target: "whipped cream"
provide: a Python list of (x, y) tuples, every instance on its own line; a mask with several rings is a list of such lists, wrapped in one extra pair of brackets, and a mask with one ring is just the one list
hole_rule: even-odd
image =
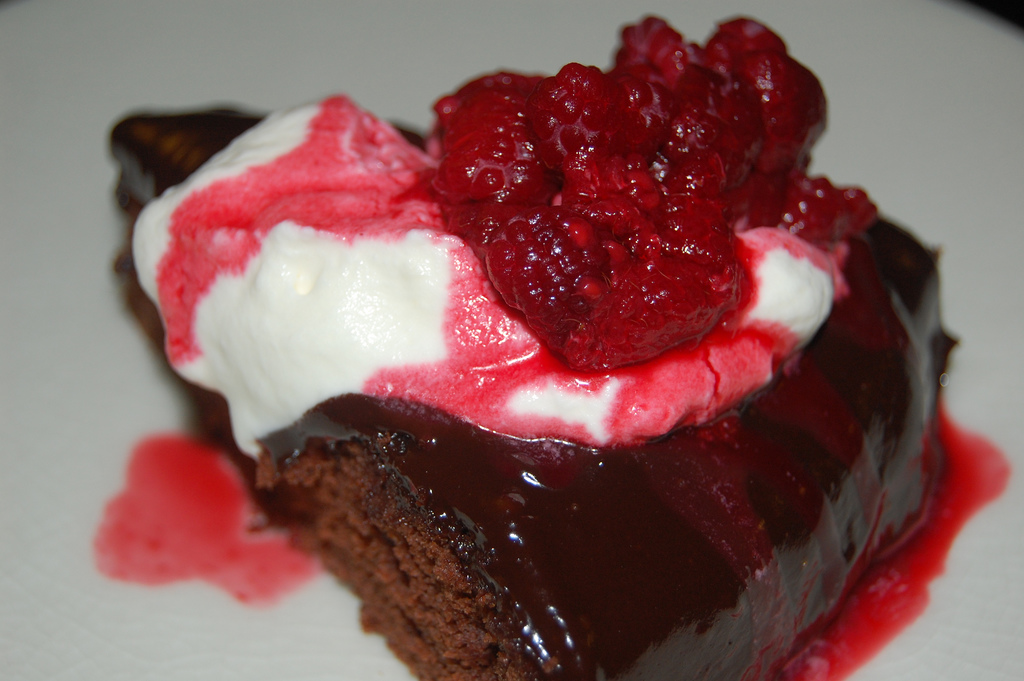
[(449, 264), (441, 238), (423, 230), (410, 230), (401, 240), (391, 243), (373, 239), (321, 238), (318, 231), (284, 220), (269, 231), (260, 250), (241, 275), (219, 277), (196, 310), (194, 332), (203, 353), (177, 367), (183, 378), (220, 391), (232, 406), (232, 419), (240, 444), (253, 451), (256, 436), (287, 425), (310, 406), (340, 393), (359, 392), (380, 366), (402, 366), (442, 361), (447, 351), (441, 323), (447, 302)]
[(160, 307), (166, 327), (168, 358), (181, 376), (227, 397), (236, 441), (245, 452), (258, 456), (260, 438), (288, 425), (321, 401), (346, 393), (403, 398), (436, 407), (488, 429), (522, 438), (555, 438), (595, 446), (634, 442), (662, 435), (678, 425), (707, 422), (769, 383), (780, 365), (812, 337), (826, 318), (842, 282), (836, 257), (775, 226), (747, 229), (738, 235), (740, 258), (753, 291), (728, 328), (715, 329), (695, 349), (671, 349), (649, 362), (594, 374), (572, 371), (549, 352), (522, 321), (503, 306), (470, 246), (446, 232), (439, 210), (420, 184), (433, 160), (345, 97), (271, 116), (230, 145), (179, 186), (148, 204), (137, 222), (133, 247), (141, 285)]

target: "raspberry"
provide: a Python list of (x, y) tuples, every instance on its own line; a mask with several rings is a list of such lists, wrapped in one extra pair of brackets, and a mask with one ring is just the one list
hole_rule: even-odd
[(646, 81), (629, 74), (617, 74), (615, 78), (623, 94), (620, 128), (614, 136), (613, 148), (646, 156), (655, 152), (667, 141), (670, 129), (670, 124), (677, 111), (676, 100), (670, 90), (658, 83)]
[(660, 230), (627, 202), (612, 202), (592, 207), (585, 213), (561, 206), (527, 208), (488, 234), (487, 243), (474, 242), (497, 291), (509, 305), (521, 311), (529, 325), (574, 369), (595, 370), (648, 360), (669, 347), (702, 337), (736, 301), (738, 272), (731, 234), (715, 208), (704, 214), (691, 203), (668, 207), (660, 217)]
[(727, 73), (735, 67), (736, 60), (741, 54), (764, 51), (768, 51), (786, 54), (788, 50), (783, 40), (770, 30), (758, 22), (743, 17), (720, 24), (715, 34), (709, 38), (705, 50), (705, 59), (708, 66)]
[(674, 99), (670, 91), (660, 84), (646, 81), (627, 73), (607, 75), (596, 68), (572, 63), (563, 67), (556, 76), (540, 81), (527, 102), (526, 115), (539, 140), (542, 157), (548, 166), (558, 170), (567, 157), (577, 152), (618, 153), (638, 152), (645, 155), (656, 151), (666, 138), (670, 121), (674, 113)]
[[(555, 191), (555, 182), (541, 162), (537, 152), (536, 144), (527, 127), (523, 112), (526, 97), (524, 91), (536, 80), (510, 74), (499, 74), (469, 84), (453, 96), (440, 101), (436, 107), (440, 121), (446, 128), (442, 142), (443, 156), (433, 183), (438, 193), (450, 203), (491, 200), (529, 203), (548, 201)], [(489, 135), (476, 134), (480, 128), (489, 130)]]
[(789, 184), (779, 225), (807, 240), (824, 247), (829, 247), (845, 237), (864, 231), (875, 221), (878, 213), (864, 191), (857, 188), (836, 188), (824, 177), (813, 178), (797, 177)]
[(565, 180), (562, 196), (563, 204), (581, 207), (620, 197), (641, 210), (650, 210), (656, 207), (662, 198), (658, 184), (650, 174), (643, 156), (631, 153), (628, 157), (591, 154), (576, 154), (565, 165)]
[(765, 144), (757, 163), (759, 169), (765, 172), (774, 172), (794, 167), (805, 168), (809, 160), (810, 149), (824, 130), (826, 122), (826, 101), (819, 82), (811, 72), (787, 55), (771, 51), (761, 51), (745, 55), (737, 66), (737, 75), (759, 91), (761, 96), (761, 115), (765, 128)]
[(616, 54), (613, 72), (631, 73), (649, 81), (655, 81), (673, 88), (689, 63), (699, 63), (703, 57), (698, 46), (685, 43), (683, 37), (663, 20), (656, 17), (647, 17), (638, 24), (625, 27), (622, 32), (622, 45)]
[(649, 18), (622, 31), (622, 45), (609, 72), (572, 62), (549, 78), (502, 72), (477, 79), (436, 103), (437, 124), (427, 147), (439, 151), (439, 165), (432, 183), (452, 232), (472, 245), (504, 303), (520, 312), (539, 338), (576, 370), (602, 370), (650, 359), (671, 347), (694, 344), (731, 314), (744, 293), (733, 232), (755, 226), (780, 226), (824, 248), (866, 228), (875, 218), (874, 207), (861, 190), (836, 188), (823, 178), (806, 177), (810, 149), (825, 125), (825, 99), (816, 77), (789, 56), (781, 39), (762, 25), (744, 18), (721, 25), (704, 48), (690, 43), (661, 19)]
[(672, 121), (670, 137), (662, 150), (670, 164), (692, 175), (694, 162), (705, 159), (701, 165), (708, 166), (718, 177), (718, 181), (707, 189), (716, 194), (738, 186), (746, 178), (760, 154), (764, 139), (763, 125), (757, 111), (756, 99), (750, 88), (738, 81), (733, 81), (702, 67), (694, 65), (690, 67), (677, 85), (675, 95), (680, 104), (680, 114)]
[(765, 144), (758, 162), (759, 169), (767, 173), (785, 171), (793, 167), (806, 167), (810, 149), (824, 130), (826, 114), (826, 102), (820, 83), (812, 72), (788, 55), (785, 44), (777, 35), (758, 23), (748, 19), (738, 19), (720, 25), (716, 34), (709, 39), (706, 50), (708, 65), (724, 73), (731, 73), (758, 92), (761, 101), (760, 108), (766, 134)]
[(540, 153), (545, 163), (551, 168), (559, 168), (564, 158), (574, 152), (598, 149), (607, 149), (622, 121), (625, 93), (614, 80), (596, 68), (572, 63), (563, 66), (556, 76), (541, 80), (527, 101), (527, 117), (540, 143)]
[(779, 225), (785, 204), (787, 189), (791, 179), (788, 173), (762, 173), (754, 170), (741, 185), (723, 194), (727, 209), (727, 217), (740, 228)]
[(493, 91), (502, 92), (512, 95), (519, 95), (524, 98), (530, 94), (542, 77), (508, 72), (501, 72), (483, 76), (464, 85), (456, 93), (442, 98), (435, 105), (434, 109), (438, 118), (437, 122), (439, 127), (451, 128), (453, 116), (464, 103), (475, 94), (482, 91)]

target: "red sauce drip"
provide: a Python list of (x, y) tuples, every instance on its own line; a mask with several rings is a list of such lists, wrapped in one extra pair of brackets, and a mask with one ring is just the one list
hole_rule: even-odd
[(946, 559), (954, 540), (964, 525), (976, 512), (1004, 492), (1010, 473), (1009, 463), (1000, 451), (983, 437), (964, 430), (953, 423), (944, 408), (940, 408), (938, 420), (940, 438), (946, 454), (946, 468), (938, 484), (924, 523), (899, 549), (873, 565), (851, 592), (838, 617), (823, 634), (787, 667), (779, 681), (839, 681), (846, 678), (883, 648), (924, 611), (929, 601), (928, 584), (944, 572)]
[(267, 605), (294, 590), (320, 571), (315, 560), (292, 546), (284, 533), (253, 531), (255, 515), (243, 484), (231, 463), (216, 449), (184, 436), (168, 435), (149, 437), (136, 446), (128, 466), (125, 489), (108, 502), (94, 541), (95, 560), (100, 572), (115, 579), (154, 586), (190, 579), (200, 579), (222, 589), (243, 603)]

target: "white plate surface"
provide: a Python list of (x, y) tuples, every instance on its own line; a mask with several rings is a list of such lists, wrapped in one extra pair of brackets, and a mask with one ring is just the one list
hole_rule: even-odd
[[(552, 72), (567, 60), (607, 65), (618, 26), (649, 12), (661, 14), (691, 38), (703, 40), (718, 19), (741, 12), (757, 16), (782, 33), (794, 54), (820, 75), (830, 100), (830, 129), (815, 153), (815, 171), (867, 187), (885, 212), (943, 249), (945, 318), (962, 342), (954, 361), (947, 402), (960, 422), (989, 436), (1024, 470), (1019, 392), (1024, 315), (1020, 266), (1024, 234), (1024, 33), (938, 0), (847, 2), (539, 2), (229, 2), (128, 0), (0, 1), (0, 675), (3, 679), (409, 679), (378, 638), (360, 634), (354, 599), (324, 577), (272, 609), (249, 609), (201, 583), (150, 589), (109, 581), (94, 570), (90, 543), (105, 500), (120, 487), (128, 450), (144, 434), (177, 428), (183, 411), (121, 305), (110, 266), (122, 225), (110, 195), (115, 171), (105, 149), (108, 127), (125, 112), (142, 107), (183, 108), (225, 102), (271, 110), (343, 90), (383, 117), (426, 127), (433, 98), (480, 72), (506, 68)], [(927, 613), (861, 671), (854, 680), (1006, 681), (1024, 678), (1024, 489), (1017, 474), (1005, 495), (971, 522), (954, 547), (946, 575), (935, 583)]]

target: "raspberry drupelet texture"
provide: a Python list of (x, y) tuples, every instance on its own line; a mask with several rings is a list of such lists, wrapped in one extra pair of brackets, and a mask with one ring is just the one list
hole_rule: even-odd
[(551, 78), (502, 72), (476, 79), (436, 103), (437, 123), (429, 144), (441, 157), (432, 184), (452, 231), (473, 246), (504, 303), (520, 311), (536, 334), (573, 369), (597, 371), (649, 360), (671, 347), (695, 343), (734, 312), (746, 292), (735, 244), (735, 233), (751, 227), (778, 225), (826, 249), (872, 223), (876, 211), (862, 190), (833, 187), (827, 179), (807, 177), (811, 149), (825, 127), (826, 103), (818, 78), (789, 55), (782, 39), (754, 20), (738, 19), (722, 24), (704, 46), (690, 43), (661, 19), (650, 17), (623, 30), (621, 46), (610, 70), (570, 62)]

